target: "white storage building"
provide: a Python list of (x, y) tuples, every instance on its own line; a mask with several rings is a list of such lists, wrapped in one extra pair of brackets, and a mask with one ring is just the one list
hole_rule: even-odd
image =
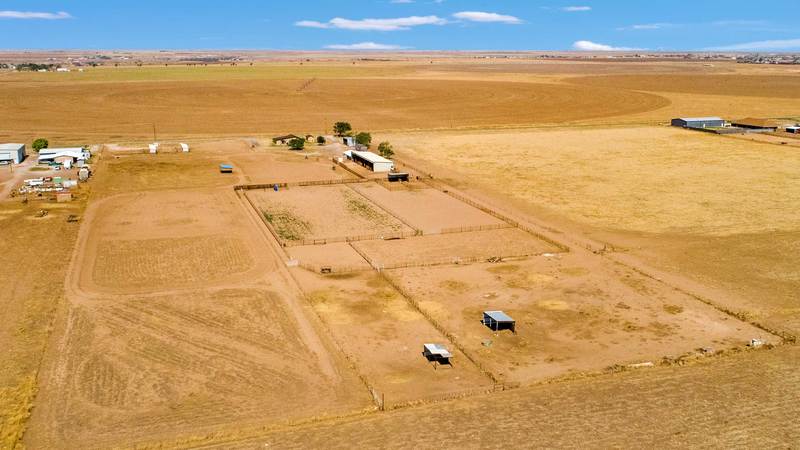
[(7, 144), (0, 144), (0, 162), (7, 162), (15, 164), (21, 163), (26, 157), (25, 144), (13, 143), (9, 143)]
[(55, 148), (51, 149), (49, 148), (40, 150), (38, 158), (38, 163), (48, 163), (60, 161), (66, 158), (71, 159), (72, 163), (76, 163), (80, 166), (84, 162), (92, 156), (89, 151), (79, 147), (77, 148)]
[(360, 151), (352, 150), (350, 152), (352, 160), (368, 168), (374, 172), (389, 172), (394, 169), (394, 165), (393, 161), (371, 152), (365, 151)]

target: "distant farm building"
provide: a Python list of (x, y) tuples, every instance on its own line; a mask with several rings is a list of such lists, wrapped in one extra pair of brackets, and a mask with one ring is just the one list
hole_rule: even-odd
[(25, 159), (26, 155), (25, 145), (16, 143), (9, 143), (7, 144), (0, 144), (0, 162), (6, 163), (19, 164)]
[(274, 137), (272, 138), (273, 144), (287, 144), (293, 139), (304, 139), (300, 137), (292, 134), (287, 134), (289, 135), (285, 135)]
[(219, 168), (221, 173), (232, 173), (233, 171), (233, 167), (232, 165), (224, 164), (220, 164)]
[(38, 156), (38, 163), (53, 164), (65, 164), (66, 161), (69, 161), (68, 166), (75, 165), (80, 166), (91, 157), (91, 153), (83, 148), (71, 148), (49, 149), (41, 149)]
[(778, 125), (771, 121), (767, 119), (749, 118), (744, 119), (732, 122), (732, 126), (740, 128), (745, 129), (749, 132), (774, 132), (778, 130)]
[(725, 120), (718, 117), (700, 117), (698, 118), (676, 118), (671, 121), (672, 126), (696, 129), (714, 128), (725, 127)]
[(358, 151), (354, 150), (349, 152), (353, 161), (375, 172), (389, 172), (394, 169), (394, 164), (392, 161), (374, 153), (366, 151)]
[(787, 133), (800, 134), (800, 126), (789, 126), (785, 128)]
[(515, 320), (502, 311), (484, 311), (483, 316), (482, 323), (494, 331), (498, 331), (508, 329), (515, 333)]
[(434, 365), (438, 364), (443, 365), (452, 365), (451, 361), (452, 355), (444, 345), (429, 343), (423, 345), (423, 356), (430, 362), (434, 363)]
[(351, 136), (343, 136), (342, 139), (343, 144), (349, 147), (355, 147), (356, 143), (355, 138)]
[(409, 181), (409, 174), (404, 172), (390, 172), (387, 177), (388, 181), (391, 182), (405, 182)]

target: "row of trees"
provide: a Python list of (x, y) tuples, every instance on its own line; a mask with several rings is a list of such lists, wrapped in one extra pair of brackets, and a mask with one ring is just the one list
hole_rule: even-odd
[[(352, 126), (347, 122), (336, 122), (333, 127), (334, 133), (338, 136), (352, 136)], [(368, 132), (358, 132), (354, 137), (357, 144), (370, 148), (372, 141), (372, 135)], [(386, 158), (391, 158), (394, 154), (392, 145), (388, 142), (381, 142), (378, 146), (378, 151), (380, 155)]]

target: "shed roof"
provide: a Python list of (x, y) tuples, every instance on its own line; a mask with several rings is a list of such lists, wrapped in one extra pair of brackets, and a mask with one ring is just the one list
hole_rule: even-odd
[(502, 311), (484, 311), (484, 315), (488, 316), (493, 320), (497, 322), (515, 322), (515, 320)]
[(220, 168), (223, 169), (232, 169), (233, 167), (232, 165), (226, 164), (220, 164)]
[(687, 118), (683, 118), (683, 117), (678, 119), (688, 122), (692, 122), (711, 121), (723, 121), (723, 119), (719, 117), (703, 117)]
[(424, 348), (427, 352), (431, 354), (436, 355), (443, 357), (448, 358), (452, 357), (452, 355), (444, 345), (438, 344), (428, 343), (430, 344), (424, 344)]
[(746, 118), (732, 122), (735, 125), (743, 125), (757, 127), (772, 128), (776, 128), (779, 126), (772, 121), (768, 119), (754, 118)]
[(2, 143), (4, 144), (0, 144), (0, 151), (16, 151), (24, 147), (25, 145), (26, 144), (16, 143)]
[(392, 163), (392, 161), (388, 159), (374, 153), (366, 151), (360, 151), (352, 150), (352, 154), (356, 155), (374, 164), (377, 163)]

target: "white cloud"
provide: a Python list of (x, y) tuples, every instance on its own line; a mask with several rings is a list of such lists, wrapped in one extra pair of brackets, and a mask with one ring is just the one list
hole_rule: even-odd
[(675, 24), (667, 23), (653, 23), (649, 24), (637, 24), (625, 27), (620, 27), (616, 29), (621, 31), (625, 30), (637, 30), (635, 31), (644, 30), (657, 30), (667, 28), (675, 27)]
[(68, 13), (63, 11), (54, 13), (46, 12), (37, 12), (15, 11), (4, 10), (6, 11), (0, 11), (0, 19), (35, 19), (54, 20), (69, 19), (73, 17)]
[(592, 9), (591, 7), (587, 6), (568, 6), (562, 8), (561, 7), (562, 11), (571, 12), (580, 12), (591, 11)]
[(296, 22), (295, 26), (317, 28), (331, 28), (353, 30), (390, 31), (407, 30), (414, 26), (429, 25), (444, 25), (448, 21), (437, 16), (434, 15), (430, 16), (413, 16), (400, 18), (384, 19), (375, 19), (371, 18), (356, 20), (347, 19), (338, 17), (326, 22), (322, 22), (306, 20)]
[(329, 45), (325, 46), (326, 49), (345, 50), (396, 50), (408, 48), (400, 46), (384, 44), (380, 44), (373, 42), (361, 42), (363, 43), (349, 44), (341, 44)]
[(623, 47), (616, 47), (609, 45), (598, 43), (593, 42), (585, 40), (576, 41), (573, 45), (573, 49), (580, 51), (624, 51), (639, 50), (635, 48)]
[(495, 23), (518, 24), (523, 23), (520, 19), (514, 16), (498, 14), (497, 13), (474, 11), (464, 11), (453, 14), (453, 17), (464, 20), (476, 22), (490, 22)]
[(796, 39), (759, 41), (709, 48), (705, 50), (731, 51), (789, 51), (800, 50), (800, 38)]

